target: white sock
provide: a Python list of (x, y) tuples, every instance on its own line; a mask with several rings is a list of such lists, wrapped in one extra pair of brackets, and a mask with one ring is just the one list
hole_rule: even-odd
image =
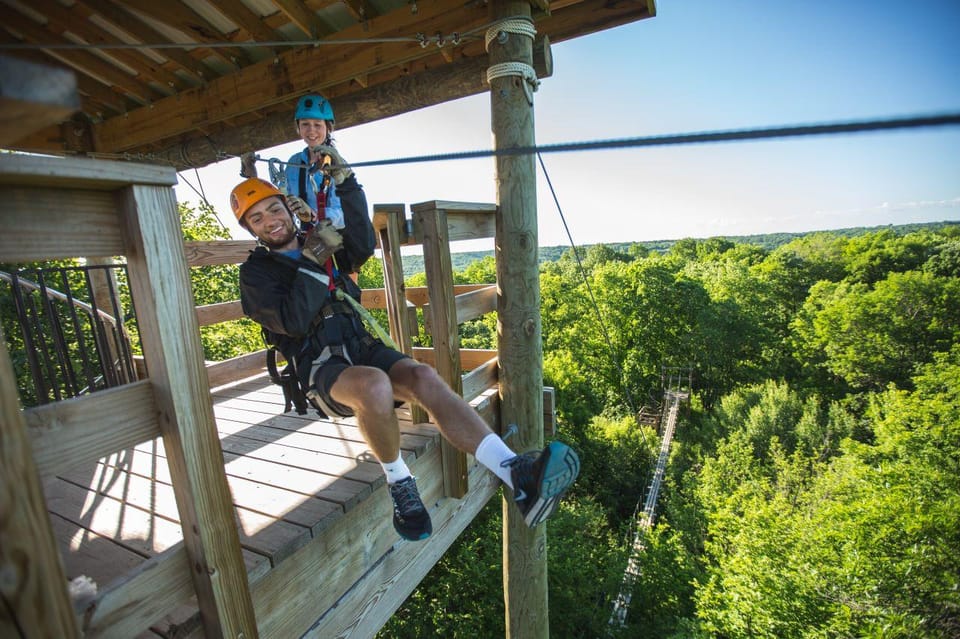
[(396, 460), (388, 463), (380, 462), (382, 466), (389, 484), (398, 482), (412, 475), (401, 454)]
[(503, 441), (497, 434), (491, 433), (484, 438), (478, 446), (474, 455), (478, 462), (495, 474), (509, 487), (513, 489), (510, 467), (505, 467), (500, 464), (505, 461), (517, 456)]

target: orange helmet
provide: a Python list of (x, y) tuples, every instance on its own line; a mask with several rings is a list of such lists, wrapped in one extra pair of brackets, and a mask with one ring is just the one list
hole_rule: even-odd
[(247, 179), (234, 187), (230, 195), (230, 206), (238, 222), (243, 223), (242, 219), (245, 213), (255, 204), (269, 197), (283, 195), (272, 183), (253, 177)]

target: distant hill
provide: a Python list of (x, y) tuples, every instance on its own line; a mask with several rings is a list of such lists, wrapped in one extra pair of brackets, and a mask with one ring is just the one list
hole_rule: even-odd
[[(924, 229), (935, 230), (950, 226), (960, 225), (960, 221), (944, 221), (940, 222), (917, 223), (898, 225), (884, 225), (869, 227), (856, 227), (823, 231), (812, 231), (806, 232), (761, 234), (741, 236), (713, 236), (736, 243), (745, 243), (760, 246), (767, 250), (772, 250), (797, 238), (816, 233), (824, 232), (845, 237), (851, 237), (887, 229), (899, 235), (903, 235)], [(657, 241), (609, 243), (605, 244), (618, 252), (627, 252), (630, 247), (638, 244), (653, 252), (663, 253), (669, 250), (677, 240), (656, 240)], [(473, 262), (494, 254), (493, 250), (455, 253), (451, 255), (452, 264), (455, 271), (462, 271)], [(539, 248), (539, 263), (557, 261), (570, 247), (568, 246), (552, 246)], [(422, 257), (418, 255), (404, 255), (405, 278), (424, 270)], [(593, 245), (577, 246), (582, 255)]]

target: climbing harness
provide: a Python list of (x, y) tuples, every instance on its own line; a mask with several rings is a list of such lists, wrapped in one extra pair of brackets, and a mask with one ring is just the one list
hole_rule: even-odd
[(371, 313), (350, 295), (346, 294), (340, 289), (336, 289), (334, 292), (335, 299), (347, 302), (356, 312), (374, 331), (382, 342), (386, 345), (395, 350), (400, 350), (390, 336)]

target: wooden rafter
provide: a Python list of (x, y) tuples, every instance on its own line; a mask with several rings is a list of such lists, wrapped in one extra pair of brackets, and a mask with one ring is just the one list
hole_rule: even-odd
[[(163, 22), (200, 42), (213, 43), (221, 43), (226, 39), (225, 35), (200, 15), (187, 6), (177, 2), (158, 2), (154, 0), (126, 0), (126, 4), (148, 16)], [(213, 52), (231, 65), (237, 65), (250, 62), (249, 56), (243, 49), (235, 47), (213, 48)]]
[[(94, 12), (108, 19), (111, 23), (119, 26), (128, 33), (146, 44), (164, 42), (168, 39), (152, 27), (141, 21), (139, 17), (120, 8), (106, 0), (82, 0), (73, 6), (75, 10), (80, 11), (83, 7), (88, 11)], [(175, 49), (164, 49), (160, 54), (169, 59), (199, 79), (208, 79), (212, 74), (211, 70), (194, 57), (182, 51)]]
[[(321, 91), (337, 104), (351, 104), (353, 94), (395, 93), (408, 77), (485, 55), (482, 33), (492, 18), (486, 3), (458, 0), (420, 0), (415, 12), (407, 0), (278, 0), (266, 5), (237, 0), (75, 0), (68, 4), (58, 0), (11, 4), (10, 16), (0, 28), (0, 44), (45, 44), (84, 41), (93, 44), (123, 43), (146, 48), (89, 50), (15, 50), (11, 56), (68, 67), (76, 71), (83, 115), (71, 122), (37, 131), (22, 139), (22, 150), (77, 153), (91, 152), (166, 155), (172, 147), (201, 148), (207, 135), (216, 138), (237, 127), (245, 130), (290, 108), (297, 96), (309, 91)], [(555, 0), (545, 7), (539, 2), (532, 14), (538, 32), (557, 42), (654, 15), (653, 0)], [(401, 103), (417, 102), (420, 107), (477, 92), (476, 84), (446, 81), (446, 85), (427, 92), (427, 101), (401, 99)], [(370, 108), (368, 98), (357, 98), (372, 116), (381, 117), (405, 108)], [(256, 43), (320, 39), (319, 43), (264, 48)], [(268, 146), (290, 140), (286, 124), (274, 132), (278, 137)], [(444, 46), (433, 46), (434, 36), (446, 39)], [(454, 31), (462, 36), (457, 45), (451, 44)], [(178, 165), (191, 153), (175, 155)], [(430, 38), (430, 46), (420, 47), (422, 37)], [(74, 135), (78, 124), (86, 129), (83, 135)], [(269, 139), (256, 131), (251, 140)]]
[(309, 9), (299, 0), (273, 0), (274, 4), (305, 34), (311, 38), (321, 37), (335, 31), (331, 26), (321, 21), (314, 12)]
[[(209, 0), (213, 5), (245, 31), (249, 38), (255, 41), (264, 42), (286, 40), (283, 34), (269, 27), (262, 18), (239, 0)], [(239, 40), (247, 39), (237, 35)]]
[[(98, 137), (106, 149), (125, 150), (138, 146), (158, 137), (158, 130), (164, 130), (167, 135), (175, 135), (265, 106), (285, 101), (290, 96), (348, 81), (360, 74), (404, 63), (433, 53), (412, 41), (381, 43), (376, 46), (357, 44), (300, 49), (280, 54), (276, 60), (267, 60), (242, 69), (228, 78), (213, 80), (208, 86), (181, 92), (177, 97), (159, 101), (148, 111), (137, 110), (121, 121), (108, 121), (98, 126)], [(364, 38), (422, 32), (450, 32), (483, 24), (487, 18), (484, 8), (450, 11), (450, 5), (439, 3), (410, 18), (408, 8), (399, 9), (399, 20), (385, 20), (376, 24), (386, 26), (364, 33), (362, 24), (341, 31), (328, 40)], [(260, 91), (250, 91), (249, 87), (259, 87)]]
[[(68, 31), (80, 36), (90, 44), (117, 44), (122, 43), (116, 37), (87, 19), (84, 15), (78, 13), (71, 8), (67, 8), (53, 0), (32, 0), (32, 6), (45, 14), (48, 19), (47, 29), (60, 35)], [(119, 49), (113, 49), (104, 53), (138, 72), (140, 78), (148, 78), (162, 86), (180, 90), (187, 88), (188, 84), (141, 52)]]

